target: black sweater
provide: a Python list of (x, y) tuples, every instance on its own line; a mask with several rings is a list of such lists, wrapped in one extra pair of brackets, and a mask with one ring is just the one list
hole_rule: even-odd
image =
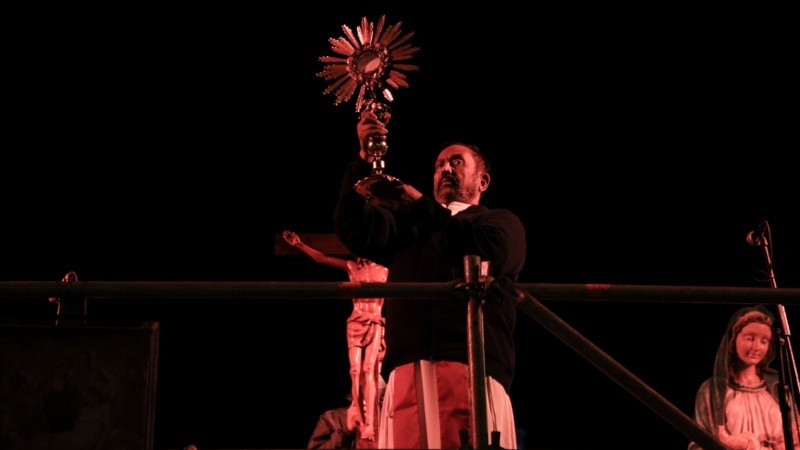
[[(340, 240), (352, 253), (389, 267), (389, 282), (439, 282), (463, 279), (464, 255), (479, 255), (482, 261), (490, 261), (491, 275), (496, 278), (503, 276), (516, 282), (523, 267), (526, 254), (525, 228), (517, 215), (507, 210), (474, 205), (452, 216), (450, 211), (428, 196), (418, 199), (408, 213), (394, 213), (384, 208), (369, 205), (353, 188), (354, 183), (370, 173), (370, 165), (359, 159), (349, 164), (343, 178), (338, 201), (334, 214), (334, 228)], [(386, 352), (383, 364), (384, 376), (399, 365), (419, 360), (468, 362), (466, 300), (457, 297), (450, 299), (385, 299), (384, 308), (386, 323)], [(502, 384), (508, 393), (513, 379), (515, 359), (513, 335), (516, 319), (516, 305), (508, 300), (488, 299), (483, 311), (486, 373)]]

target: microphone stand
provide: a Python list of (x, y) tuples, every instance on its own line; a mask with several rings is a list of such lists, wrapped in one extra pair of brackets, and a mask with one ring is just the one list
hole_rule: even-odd
[[(58, 326), (61, 318), (68, 322), (76, 321), (81, 318), (85, 322), (88, 311), (88, 297), (80, 298), (76, 295), (66, 295), (62, 297), (48, 297), (49, 302), (56, 304), (56, 314), (55, 325)], [(70, 271), (62, 278), (61, 282), (68, 283), (78, 283), (78, 277), (76, 272)]]
[[(779, 401), (782, 412), (783, 431), (786, 450), (795, 450), (795, 445), (792, 430), (792, 424), (791, 417), (795, 416), (794, 400), (800, 397), (800, 392), (798, 388), (798, 371), (795, 361), (790, 339), (791, 334), (787, 314), (783, 304), (776, 304), (779, 318), (781, 325), (775, 328), (779, 346)], [(769, 280), (772, 288), (777, 288), (772, 261), (771, 249), (766, 235), (762, 235), (754, 242), (762, 248), (767, 266)], [(770, 230), (767, 225), (766, 230)]]

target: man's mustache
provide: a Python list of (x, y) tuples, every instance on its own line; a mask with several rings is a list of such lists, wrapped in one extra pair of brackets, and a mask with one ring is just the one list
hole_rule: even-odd
[(458, 180), (454, 177), (447, 176), (443, 176), (439, 181), (439, 187), (442, 187), (445, 182), (450, 182), (453, 186), (458, 187)]

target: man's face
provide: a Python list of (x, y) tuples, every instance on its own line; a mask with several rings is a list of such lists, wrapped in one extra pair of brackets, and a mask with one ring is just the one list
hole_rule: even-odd
[(488, 186), (489, 176), (481, 171), (473, 151), (469, 148), (462, 145), (454, 144), (441, 151), (435, 163), (435, 170), (433, 179), (435, 199), (440, 203), (447, 204), (456, 201), (471, 204), (478, 204), (482, 192)]

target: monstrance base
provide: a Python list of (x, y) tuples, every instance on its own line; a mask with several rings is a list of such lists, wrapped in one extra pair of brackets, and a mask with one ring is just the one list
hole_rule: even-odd
[(387, 183), (395, 182), (400, 183), (398, 179), (392, 176), (384, 174), (372, 174), (355, 183), (354, 188), (359, 194), (369, 199), (370, 198), (376, 197), (375, 193), (373, 189), (376, 184), (380, 182)]

